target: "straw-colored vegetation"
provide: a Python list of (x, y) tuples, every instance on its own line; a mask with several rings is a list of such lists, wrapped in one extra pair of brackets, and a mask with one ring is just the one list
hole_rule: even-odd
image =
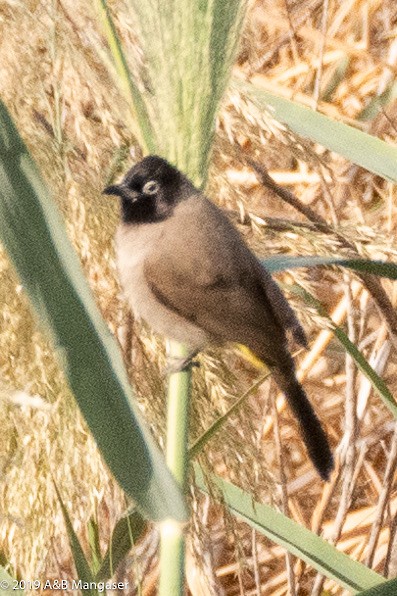
[[(4, 0), (0, 5), (1, 54), (0, 59), (1, 95), (65, 216), (69, 232), (104, 317), (122, 345), (143, 413), (161, 445), (164, 434), (163, 346), (146, 329), (132, 323), (119, 294), (111, 240), (117, 221), (117, 205), (99, 193), (106, 183), (128, 167), (137, 154), (127, 108), (109, 74), (105, 40), (93, 4), (79, 0)], [(393, 483), (397, 457), (393, 417), (348, 358), (319, 315), (290, 290), (289, 296), (309, 334), (311, 351), (297, 356), (304, 383), (329, 433), (339, 464), (330, 484), (322, 485), (308, 460), (291, 417), (269, 382), (248, 398), (207, 446), (201, 462), (262, 500), (277, 505), (292, 518), (337, 543), (338, 548), (382, 573), (397, 575), (397, 498)], [(102, 549), (106, 548), (114, 525), (127, 506), (123, 495), (106, 470), (61, 374), (51, 341), (36, 325), (22, 287), (10, 268), (5, 253), (0, 255), (0, 557), (21, 579), (76, 577), (53, 480), (57, 485), (83, 545), (88, 546), (87, 522), (93, 517), (99, 522)], [(395, 261), (396, 193), (394, 186), (308, 141), (295, 140), (234, 90), (225, 100), (219, 119), (208, 188), (209, 196), (232, 212), (241, 231), (260, 254), (345, 254), (334, 237), (298, 225), (306, 219), (262, 187), (244, 160), (248, 157), (264, 164), (279, 185), (286, 187), (331, 224), (366, 257)], [(397, 60), (397, 8), (393, 0), (366, 0), (291, 2), (252, 1), (234, 74), (252, 76), (255, 84), (319, 110), (333, 118), (352, 124), (393, 144), (396, 138), (394, 78)], [(315, 573), (226, 513), (194, 489), (187, 576), (191, 594), (251, 594), (320, 593), (322, 584)], [(397, 396), (395, 348), (373, 300), (354, 277), (336, 270), (300, 269), (277, 278), (285, 285), (297, 283), (315, 295), (365, 355)], [(194, 371), (192, 442), (254, 382), (258, 374), (228, 348), (202, 354), (200, 369)], [(149, 531), (117, 573), (147, 595), (155, 593), (157, 533)], [(133, 25), (124, 2), (114, 1), (111, 6), (128, 57), (140, 60)], [(344, 591), (329, 579), (323, 586), (333, 595)], [(381, 282), (394, 305), (395, 288), (391, 282)], [(275, 222), (275, 217), (296, 223)]]

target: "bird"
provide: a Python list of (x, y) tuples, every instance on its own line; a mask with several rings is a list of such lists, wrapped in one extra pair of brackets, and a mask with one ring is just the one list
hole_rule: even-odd
[(120, 183), (107, 186), (102, 193), (119, 197), (121, 208), (121, 221), (115, 236), (116, 261), (120, 280), (124, 295), (136, 318), (144, 320), (158, 334), (186, 345), (192, 357), (209, 345), (221, 345), (229, 342), (243, 345), (271, 370), (272, 376), (284, 396), (296, 419), (309, 456), (321, 478), (328, 481), (334, 466), (333, 456), (327, 436), (297, 376), (294, 361), (289, 350), (289, 337), (302, 347), (307, 347), (306, 335), (292, 308), (274, 279), (254, 254), (224, 212), (218, 207), (180, 171), (165, 159), (155, 155), (148, 155), (129, 169)]

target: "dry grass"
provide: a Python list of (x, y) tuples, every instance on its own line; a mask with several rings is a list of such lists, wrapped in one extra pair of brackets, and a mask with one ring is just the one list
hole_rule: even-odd
[[(80, 0), (2, 0), (0, 10), (2, 96), (65, 215), (69, 231), (99, 305), (112, 330), (124, 344), (128, 319), (115, 278), (112, 238), (117, 219), (117, 206), (99, 193), (108, 179), (130, 163), (129, 150), (135, 150), (126, 123), (126, 110), (100, 57), (106, 49), (91, 5)], [(231, 420), (206, 451), (205, 458), (218, 471), (263, 500), (287, 504), (292, 517), (336, 541), (339, 548), (362, 561), (370, 560), (375, 570), (396, 575), (396, 548), (390, 528), (396, 526), (397, 496), (394, 486), (393, 420), (316, 315), (291, 296), (311, 339), (311, 352), (298, 357), (306, 387), (324, 421), (340, 460), (339, 472), (326, 487), (318, 480), (305, 454), (290, 415), (278, 404), (282, 452), (276, 448), (269, 384), (264, 386)], [(86, 545), (86, 524), (92, 515), (98, 516), (103, 546), (126, 503), (105, 469), (74, 403), (55, 360), (53, 344), (36, 326), (23, 292), (4, 255), (0, 254), (0, 406), (3, 425), (0, 441), (0, 551), (22, 578), (74, 578), (74, 572), (62, 518), (53, 485), (54, 479), (73, 518), (76, 531)], [(302, 218), (262, 189), (235, 150), (264, 161), (279, 184), (285, 185), (354, 242), (361, 254), (376, 258), (395, 259), (396, 192), (392, 185), (351, 165), (338, 156), (305, 142), (299, 150), (240, 97), (229, 97), (220, 117), (209, 192), (221, 205), (246, 216), (242, 231), (262, 255), (284, 252), (295, 254), (332, 253), (337, 245), (330, 238), (298, 228), (282, 232), (263, 225), (253, 216), (277, 216), (302, 222)], [(356, 122), (373, 97), (381, 95), (392, 82), (396, 71), (397, 9), (394, 0), (351, 0), (328, 3), (316, 1), (257, 1), (252, 3), (236, 70), (249, 74), (258, 83), (346, 122)], [(319, 593), (320, 583), (313, 572), (294, 560), (295, 589), (288, 581), (284, 551), (221, 512), (219, 507), (196, 495), (188, 571), (189, 585), (193, 594), (254, 594)], [(278, 278), (285, 283), (297, 282), (311, 290), (342, 323), (395, 393), (396, 357), (383, 322), (366, 291), (352, 279), (336, 271), (302, 270)], [(192, 437), (196, 437), (239, 396), (256, 375), (233, 352), (217, 350), (201, 357), (205, 366), (195, 373)], [(164, 397), (159, 367), (164, 363), (160, 346), (145, 329), (134, 327), (132, 376), (144, 411), (161, 443), (164, 424)], [(156, 538), (150, 535), (124, 573), (141, 581), (144, 594), (152, 594), (156, 571), (151, 546)], [(361, 121), (357, 125), (391, 143), (396, 143), (395, 104), (392, 99), (372, 121)], [(130, 52), (136, 53), (132, 22), (121, 19), (126, 7), (114, 1), (121, 33)], [(366, 547), (375, 528), (378, 533), (372, 557)], [(344, 592), (328, 580), (324, 586), (332, 595)], [(386, 281), (382, 284), (395, 304), (395, 287)], [(288, 482), (279, 483), (281, 462)]]

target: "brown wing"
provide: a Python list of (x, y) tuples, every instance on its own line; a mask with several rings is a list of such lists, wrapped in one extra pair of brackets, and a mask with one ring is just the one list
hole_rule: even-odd
[(144, 269), (147, 282), (152, 291), (165, 306), (207, 331), (214, 339), (242, 343), (262, 353), (268, 353), (267, 362), (271, 363), (271, 354), (275, 349), (273, 340), (278, 339), (277, 343), (285, 345), (285, 333), (279, 319), (275, 316), (270, 297), (264, 291), (264, 283), (259, 264), (225, 216), (209, 201), (195, 197), (182, 206), (169, 221), (161, 240), (146, 261)]
[(272, 307), (274, 314), (282, 327), (290, 332), (295, 342), (303, 347), (307, 348), (308, 344), (305, 332), (295, 314), (278, 285), (274, 280), (271, 275), (264, 267), (259, 264), (261, 268), (261, 275), (263, 280), (262, 284), (263, 290), (267, 297)]

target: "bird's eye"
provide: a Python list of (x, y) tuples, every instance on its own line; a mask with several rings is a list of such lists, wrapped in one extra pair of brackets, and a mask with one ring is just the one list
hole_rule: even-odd
[(147, 182), (146, 182), (142, 189), (144, 194), (151, 195), (155, 194), (158, 192), (159, 188), (159, 184), (157, 181), (151, 180)]

